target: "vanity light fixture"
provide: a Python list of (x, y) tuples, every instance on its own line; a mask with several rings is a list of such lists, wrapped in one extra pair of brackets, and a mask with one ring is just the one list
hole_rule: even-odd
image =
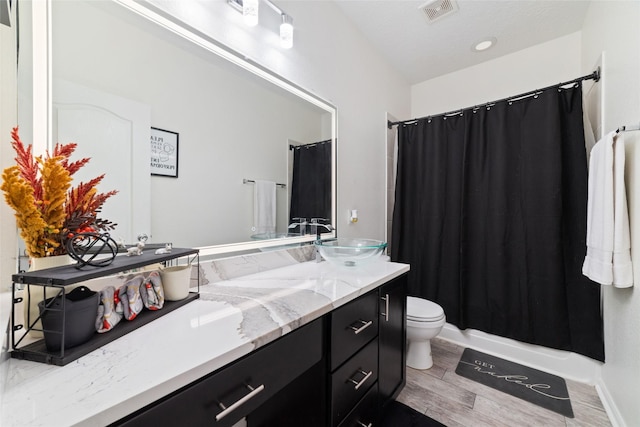
[(293, 24), (292, 26), (293, 19), (288, 15), (282, 12), (281, 17), (282, 21), (280, 25), (280, 39), (281, 47), (289, 49), (293, 46)]
[(490, 48), (496, 44), (497, 40), (495, 37), (485, 37), (480, 41), (476, 43), (472, 46), (472, 50), (478, 52), (484, 51)]
[(281, 23), (279, 28), (279, 32), (281, 47), (288, 49), (293, 46), (293, 18), (269, 0), (227, 0), (227, 3), (235, 9), (243, 14), (245, 24), (249, 26), (256, 26), (258, 22), (259, 1), (264, 1), (268, 6), (281, 16)]
[(259, 6), (259, 0), (242, 0), (242, 11), (245, 24), (249, 26), (255, 26), (258, 24), (259, 16), (258, 18)]

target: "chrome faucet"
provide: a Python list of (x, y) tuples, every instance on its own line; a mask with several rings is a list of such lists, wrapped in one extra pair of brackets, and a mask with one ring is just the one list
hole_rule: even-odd
[(312, 234), (315, 229), (316, 239), (316, 240), (320, 240), (321, 238), (321, 229), (320, 227), (324, 228), (325, 230), (329, 232), (333, 231), (333, 227), (329, 224), (324, 224), (319, 221), (328, 221), (327, 219), (323, 218), (312, 218), (310, 223)]
[[(321, 239), (321, 227), (328, 231), (333, 231), (333, 227), (329, 224), (324, 224), (317, 222), (320, 220), (326, 220), (319, 218), (313, 218), (311, 221), (311, 226), (314, 227), (315, 225), (316, 235), (316, 242), (319, 242)], [(317, 246), (315, 248), (315, 262), (322, 262), (322, 257), (319, 250)]]
[(306, 234), (306, 227), (307, 223), (306, 218), (293, 218), (294, 221), (298, 221), (299, 222), (294, 222), (290, 224), (289, 223), (288, 229), (293, 229), (299, 226), (299, 234), (302, 236)]

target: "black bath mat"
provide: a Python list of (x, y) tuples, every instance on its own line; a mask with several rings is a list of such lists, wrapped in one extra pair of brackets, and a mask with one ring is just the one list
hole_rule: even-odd
[(391, 401), (385, 406), (382, 418), (381, 427), (446, 427), (446, 426), (407, 406), (397, 401)]
[(456, 369), (457, 374), (542, 407), (570, 418), (574, 417), (570, 400), (565, 381), (563, 378), (474, 350), (466, 348)]

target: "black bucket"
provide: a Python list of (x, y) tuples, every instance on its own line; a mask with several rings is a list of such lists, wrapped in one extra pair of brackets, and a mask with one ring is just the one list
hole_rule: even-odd
[(67, 349), (85, 343), (96, 333), (95, 324), (99, 302), (99, 293), (95, 292), (84, 286), (80, 286), (65, 295), (64, 308), (64, 326), (63, 323), (62, 296), (50, 298), (38, 304), (41, 316), (44, 333), (44, 339), (47, 350), (53, 352), (61, 351), (62, 333), (64, 329), (64, 348)]

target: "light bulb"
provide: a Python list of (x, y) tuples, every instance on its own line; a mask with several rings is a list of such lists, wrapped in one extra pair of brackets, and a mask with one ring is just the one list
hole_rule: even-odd
[(243, 12), (243, 16), (245, 24), (249, 26), (257, 26), (258, 22), (259, 0), (243, 0), (242, 4)]
[(293, 19), (289, 16), (283, 13), (281, 16), (282, 18), (282, 22), (280, 25), (280, 37), (281, 47), (288, 49), (293, 46), (293, 24), (292, 26)]

